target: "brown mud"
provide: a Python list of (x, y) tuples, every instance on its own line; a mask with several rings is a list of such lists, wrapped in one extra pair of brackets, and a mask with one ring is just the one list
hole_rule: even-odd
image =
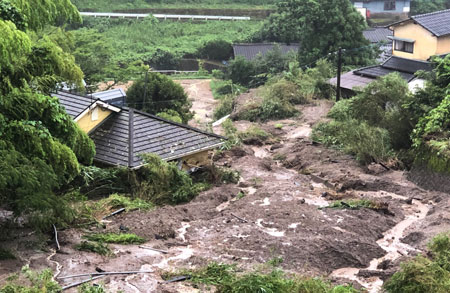
[[(50, 267), (61, 276), (90, 272), (98, 268), (108, 271), (123, 271), (140, 270), (153, 272), (131, 275), (108, 276), (95, 281), (104, 284), (109, 291), (138, 292), (199, 292), (197, 288), (190, 287), (188, 282), (165, 284), (161, 276), (163, 272), (203, 266), (212, 261), (238, 264), (243, 270), (250, 270), (276, 257), (282, 257), (281, 268), (292, 273), (329, 278), (333, 281), (346, 282), (365, 287), (371, 292), (379, 292), (384, 279), (393, 273), (400, 261), (424, 251), (426, 242), (436, 234), (450, 229), (449, 194), (424, 190), (408, 180), (405, 172), (385, 169), (378, 165), (360, 166), (352, 157), (314, 143), (310, 140), (311, 126), (324, 118), (331, 105), (328, 101), (316, 101), (311, 104), (298, 107), (304, 114), (298, 118), (264, 123), (259, 126), (277, 138), (269, 144), (258, 146), (243, 146), (223, 153), (215, 163), (220, 166), (227, 166), (239, 171), (241, 176), (239, 183), (219, 186), (203, 192), (190, 202), (182, 205), (161, 207), (151, 211), (136, 211), (118, 215), (105, 221), (105, 227), (91, 227), (88, 231), (81, 229), (70, 229), (59, 232), (62, 252), (56, 253), (37, 251), (17, 244), (16, 252), (22, 257), (14, 261), (0, 261), (0, 285), (6, 276), (28, 262), (32, 268)], [(149, 241), (144, 245), (169, 252), (165, 254), (133, 245), (111, 245), (114, 257), (104, 257), (93, 253), (76, 251), (73, 246), (81, 241), (81, 236), (91, 231), (104, 232), (120, 232), (121, 226)], [(380, 203), (381, 209), (336, 209), (326, 208), (331, 202), (344, 199), (369, 199)], [(243, 130), (253, 124), (246, 121), (236, 121), (237, 128)], [(13, 243), (21, 243), (30, 240), (25, 236)], [(62, 285), (79, 279), (60, 280)], [(0, 244), (11, 245), (10, 241)], [(75, 288), (67, 292), (76, 292)]]

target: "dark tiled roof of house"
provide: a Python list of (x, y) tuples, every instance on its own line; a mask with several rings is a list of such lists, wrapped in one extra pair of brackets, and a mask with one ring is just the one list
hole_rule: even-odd
[[(89, 134), (96, 146), (96, 151), (95, 160), (106, 164), (123, 166), (134, 168), (141, 166), (143, 162), (140, 156), (141, 154), (152, 153), (159, 155), (163, 160), (173, 160), (179, 158), (205, 150), (211, 149), (223, 144), (225, 138), (214, 134), (205, 132), (195, 128), (163, 119), (159, 117), (130, 108), (123, 107), (120, 112), (112, 114), (99, 126)], [(65, 98), (60, 102), (64, 106), (79, 103), (85, 103), (90, 101), (89, 97), (72, 95), (72, 100)], [(64, 97), (64, 94), (59, 93), (54, 96)]]
[(278, 45), (282, 53), (286, 54), (291, 51), (297, 52), (299, 48), (299, 44), (292, 44), (288, 45), (284, 44), (264, 43), (244, 43), (242, 44), (234, 44), (233, 47), (234, 57), (242, 56), (248, 60), (253, 60), (260, 53), (263, 57), (268, 52), (274, 49), (274, 47)]
[(404, 72), (410, 73), (414, 73), (420, 70), (429, 71), (431, 71), (431, 66), (430, 62), (411, 59), (403, 58), (395, 56), (392, 56), (384, 62), (381, 66), (385, 68), (391, 69)]
[(439, 11), (425, 14), (417, 15), (411, 17), (413, 20), (438, 37), (444, 36), (446, 35), (450, 35), (450, 9)]
[(354, 74), (367, 77), (375, 78), (387, 75), (388, 74), (395, 72), (399, 73), (401, 77), (405, 79), (407, 81), (409, 81), (414, 78), (414, 74), (403, 72), (402, 72), (387, 68), (385, 68), (379, 65), (375, 66), (373, 66), (359, 69), (354, 71)]
[(388, 36), (392, 36), (393, 32), (389, 29), (384, 27), (377, 27), (373, 28), (370, 28), (363, 31), (363, 33), (364, 37), (372, 43), (378, 43), (383, 41), (387, 42), (391, 42), (388, 38)]
[[(351, 71), (341, 75), (341, 88), (343, 88), (351, 90), (355, 87), (364, 87), (368, 84), (374, 81), (374, 79), (372, 78), (367, 77), (354, 74), (354, 73), (355, 72)], [(337, 77), (334, 77), (329, 80), (330, 84), (336, 85), (337, 83)]]
[(66, 92), (60, 91), (57, 92), (59, 93), (53, 94), (51, 95), (59, 99), (60, 103), (65, 109), (68, 114), (73, 118), (75, 118), (91, 105), (96, 99), (94, 98), (90, 98)]

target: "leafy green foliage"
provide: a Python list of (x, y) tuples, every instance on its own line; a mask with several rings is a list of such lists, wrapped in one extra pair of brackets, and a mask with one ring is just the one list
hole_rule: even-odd
[(96, 284), (94, 285), (87, 283), (83, 284), (82, 284), (78, 290), (79, 293), (106, 293), (106, 292), (105, 288), (101, 285)]
[(147, 154), (143, 156), (145, 162), (144, 166), (135, 171), (133, 175), (135, 178), (133, 184), (133, 194), (140, 198), (151, 202), (155, 204), (175, 204), (189, 201), (191, 199), (196, 196), (201, 189), (201, 186), (193, 183), (192, 180), (186, 172), (179, 170), (175, 163), (169, 163), (164, 161), (156, 155), (152, 154)]
[(76, 249), (80, 251), (86, 251), (96, 253), (101, 255), (108, 256), (112, 255), (112, 251), (111, 250), (106, 244), (102, 242), (97, 242), (83, 241), (79, 244), (75, 245), (75, 249)]
[(22, 15), (17, 7), (12, 4), (9, 0), (2, 0), (0, 3), (0, 19), (2, 19), (6, 21), (10, 21), (15, 24), (16, 27), (20, 30), (25, 31), (27, 24), (24, 15)]
[(450, 0), (416, 0), (411, 2), (411, 15), (423, 14), (437, 11), (442, 10), (449, 9), (450, 7)]
[(69, 22), (81, 22), (81, 18), (76, 7), (72, 4), (70, 0), (10, 0), (10, 2), (18, 8), (26, 20), (28, 28), (35, 30), (42, 29), (46, 24), (55, 25)]
[(2, 260), (15, 259), (16, 257), (10, 250), (0, 247), (0, 260)]
[(257, 271), (238, 275), (236, 266), (211, 262), (206, 267), (193, 271), (185, 271), (181, 273), (191, 275), (190, 281), (196, 284), (203, 284), (212, 285), (217, 288), (217, 292), (224, 293), (247, 293), (262, 292), (279, 293), (292, 292), (305, 293), (309, 292), (320, 293), (330, 293), (334, 292), (345, 293), (357, 293), (359, 291), (349, 286), (338, 286), (334, 288), (328, 283), (318, 278), (289, 278), (282, 270), (273, 270), (268, 273)]
[[(88, 17), (84, 19), (83, 28), (94, 29), (101, 33), (105, 41), (105, 47), (111, 47), (114, 54), (107, 67), (120, 67), (119, 72), (108, 71), (103, 75), (103, 79), (112, 78), (126, 80), (135, 79), (142, 76), (134, 69), (124, 72), (124, 77), (115, 77), (118, 73), (123, 72), (124, 68), (137, 61), (142, 62), (156, 68), (165, 69), (173, 69), (181, 58), (191, 58), (196, 57), (203, 46), (217, 40), (219, 34), (221, 40), (228, 43), (241, 42), (246, 39), (258, 29), (261, 23), (256, 21), (239, 21), (227, 22), (221, 21), (189, 22), (159, 21), (151, 16), (144, 20), (95, 18)], [(111, 7), (110, 2), (104, 7)]]
[(366, 26), (363, 18), (360, 13), (356, 11), (351, 2), (347, 0), (323, 0), (319, 1), (315, 0), (310, 1), (298, 0), (280, 1), (277, 6), (277, 13), (272, 15), (268, 20), (262, 30), (254, 36), (255, 40), (264, 41), (273, 41), (290, 43), (298, 41), (301, 45), (299, 51), (298, 57), (300, 64), (305, 65), (314, 64), (318, 59), (323, 58), (328, 54), (335, 52), (340, 48), (352, 50), (347, 54), (343, 55), (344, 64), (356, 64), (360, 65), (367, 64), (374, 57), (373, 50), (369, 47), (369, 43), (364, 37), (362, 33)]
[(167, 120), (172, 121), (177, 123), (181, 123), (183, 122), (181, 117), (179, 113), (172, 109), (168, 109), (168, 110), (156, 114), (157, 116)]
[(53, 280), (53, 272), (49, 269), (44, 270), (38, 273), (38, 272), (31, 271), (27, 264), (27, 266), (22, 267), (20, 275), (24, 277), (25, 280), (16, 275), (9, 278), (8, 277), (9, 281), (2, 287), (0, 287), (0, 292), (3, 293), (39, 293), (43, 292), (52, 293), (56, 293), (61, 291), (61, 288), (56, 281)]
[(131, 233), (96, 233), (92, 234), (89, 234), (82, 237), (88, 240), (96, 242), (105, 243), (128, 244), (141, 244), (147, 241), (143, 238)]
[(270, 137), (271, 139), (271, 135), (257, 126), (253, 125), (252, 125), (244, 131), (238, 133), (238, 136), (241, 141), (246, 144), (256, 144), (261, 145), (265, 143)]
[(353, 119), (343, 121), (335, 121), (320, 123), (314, 127), (312, 135), (313, 140), (322, 143), (327, 146), (334, 146), (356, 156), (357, 160), (364, 164), (370, 163), (374, 161), (385, 161), (395, 156), (391, 148), (389, 134), (387, 130), (377, 127), (370, 126), (365, 122), (363, 122)]
[(392, 293), (403, 292), (401, 293), (424, 292), (449, 292), (450, 288), (450, 233), (445, 233), (437, 236), (429, 243), (428, 247), (432, 254), (431, 259), (419, 255), (411, 261), (401, 264), (401, 270), (397, 272), (385, 283), (384, 288), (387, 292)]
[[(57, 38), (45, 33), (42, 29), (50, 24), (79, 20), (78, 12), (69, 0), (54, 0), (36, 1), (13, 0), (1, 4), (4, 9), (7, 5), (6, 17), (3, 10), (0, 22), (0, 90), (1, 97), (0, 102), (0, 199), (18, 215), (23, 214), (35, 228), (46, 229), (53, 223), (63, 225), (73, 219), (73, 212), (68, 208), (64, 199), (55, 195), (55, 191), (73, 179), (80, 170), (79, 163), (91, 164), (95, 151), (93, 143), (88, 137), (65, 112), (56, 99), (45, 95), (55, 88), (57, 83), (62, 81), (81, 83), (82, 73), (72, 57), (59, 46)], [(16, 22), (22, 30), (26, 25), (20, 23), (20, 19), (26, 21), (27, 32), (20, 31), (10, 20)]]
[(185, 123), (193, 116), (189, 109), (190, 109), (191, 103), (188, 99), (186, 94), (181, 86), (166, 76), (158, 73), (148, 73), (145, 77), (134, 82), (127, 92), (127, 104), (137, 109), (142, 110), (151, 114), (155, 114), (169, 110), (176, 111), (182, 119), (183, 123)]
[(227, 136), (227, 141), (221, 146), (221, 150), (229, 150), (235, 146), (237, 146), (241, 144), (241, 142), (237, 134), (237, 129), (233, 124), (232, 120), (231, 119), (227, 119), (222, 123), (222, 127), (224, 130), (226, 138)]
[(221, 61), (230, 59), (233, 55), (233, 48), (231, 43), (227, 41), (220, 39), (215, 40), (207, 41), (198, 49), (198, 56), (205, 59), (212, 60), (216, 60)]
[(347, 209), (356, 209), (365, 208), (374, 209), (376, 210), (380, 208), (380, 204), (376, 202), (371, 200), (362, 199), (359, 199), (355, 200), (348, 200), (336, 201), (332, 203), (328, 206), (326, 208)]

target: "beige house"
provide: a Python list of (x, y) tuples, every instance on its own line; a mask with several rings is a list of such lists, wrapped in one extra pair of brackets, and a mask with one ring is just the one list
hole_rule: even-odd
[(450, 9), (421, 15), (413, 16), (406, 20), (392, 24), (388, 27), (394, 32), (391, 38), (393, 42), (393, 48), (392, 55), (405, 58), (425, 61), (434, 55), (441, 55), (450, 53)]

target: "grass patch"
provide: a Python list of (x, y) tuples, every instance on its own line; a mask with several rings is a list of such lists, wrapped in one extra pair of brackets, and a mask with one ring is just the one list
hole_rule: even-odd
[(265, 143), (266, 141), (272, 137), (271, 135), (262, 129), (257, 126), (253, 125), (242, 132), (239, 132), (238, 135), (239, 139), (241, 139), (243, 143), (248, 144), (252, 144), (261, 145)]
[(332, 203), (328, 206), (327, 207), (319, 208), (320, 209), (326, 208), (343, 209), (355, 209), (366, 208), (373, 209), (377, 210), (382, 208), (382, 204), (381, 203), (370, 200), (360, 199), (362, 200), (357, 199), (359, 200), (348, 200), (336, 201)]
[(281, 129), (285, 126), (281, 123), (278, 123), (273, 126), (277, 129)]
[(11, 250), (2, 248), (0, 246), (0, 260), (5, 260), (16, 259), (16, 257), (12, 252)]
[[(213, 262), (204, 267), (197, 270), (185, 270), (178, 274), (188, 275), (191, 276), (190, 282), (197, 284), (202, 284), (216, 286), (217, 292), (226, 293), (242, 293), (265, 292), (275, 293), (298, 292), (330, 293), (334, 292), (345, 293), (353, 293), (360, 292), (351, 287), (345, 286), (334, 287), (330, 284), (318, 278), (302, 278), (295, 276), (290, 277), (281, 270), (276, 269), (266, 273), (261, 271), (239, 274), (235, 265), (221, 264)], [(174, 274), (166, 274), (165, 278), (170, 278)]]
[(86, 240), (102, 243), (106, 243), (127, 244), (141, 244), (146, 242), (147, 241), (143, 238), (131, 233), (93, 233), (95, 234), (91, 234), (83, 236), (83, 238), (88, 239)]
[(110, 249), (105, 243), (99, 242), (82, 241), (80, 244), (75, 245), (75, 249), (79, 250), (80, 251), (86, 251), (95, 253), (106, 256), (112, 255), (112, 251)]
[(390, 293), (404, 293), (427, 292), (434, 292), (439, 293), (450, 292), (450, 231), (436, 236), (428, 245), (431, 256), (430, 258), (419, 255), (412, 260), (401, 264), (401, 269), (392, 276), (384, 285), (384, 289)]
[(53, 280), (53, 274), (50, 269), (46, 269), (40, 272), (32, 271), (27, 264), (27, 266), (22, 267), (20, 274), (14, 274), (7, 278), (7, 282), (4, 286), (0, 286), (0, 293), (39, 293), (43, 292), (50, 293), (56, 293), (61, 292), (61, 288), (58, 283)]

